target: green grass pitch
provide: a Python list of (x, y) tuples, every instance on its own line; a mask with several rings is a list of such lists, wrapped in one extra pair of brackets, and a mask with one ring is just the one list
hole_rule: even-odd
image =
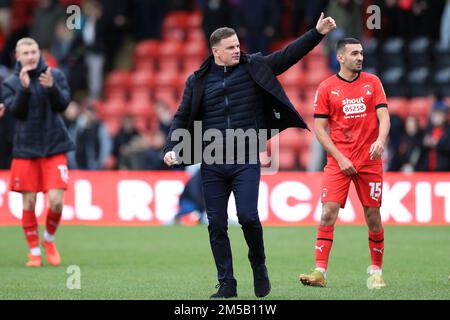
[[(27, 249), (21, 227), (0, 227), (0, 299), (187, 299), (206, 299), (215, 291), (216, 277), (206, 226), (188, 227), (179, 226), (165, 227), (96, 227), (63, 225), (58, 231), (57, 242), (63, 261), (61, 267), (53, 267), (46, 264), (42, 268), (32, 269), (24, 267)], [(272, 284), (272, 293), (264, 299), (288, 300), (359, 299), (441, 299), (450, 300), (450, 226), (385, 226), (385, 252), (383, 274), (388, 287), (382, 290), (368, 290), (366, 284), (366, 269), (370, 263), (367, 239), (367, 228), (362, 226), (337, 226), (335, 230), (335, 239), (329, 265), (327, 288), (304, 287), (297, 280), (299, 273), (309, 272), (314, 265), (314, 247), (316, 227), (265, 227), (264, 232), (268, 270)], [(235, 276), (238, 282), (238, 300), (254, 299), (251, 269), (247, 259), (247, 249), (240, 227), (231, 226), (229, 231), (233, 254)], [(81, 271), (81, 289), (69, 290), (66, 285), (69, 275), (66, 268), (71, 265), (78, 265)]]

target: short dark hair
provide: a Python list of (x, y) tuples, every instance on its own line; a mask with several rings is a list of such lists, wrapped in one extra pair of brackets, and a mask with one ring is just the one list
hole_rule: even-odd
[(361, 44), (361, 43), (358, 39), (354, 38), (344, 38), (340, 40), (339, 40), (336, 45), (336, 52), (338, 52), (345, 48), (346, 45), (349, 44)]
[(236, 31), (232, 28), (226, 27), (222, 27), (217, 29), (211, 34), (209, 41), (210, 45), (210, 47), (212, 47), (216, 45), (223, 39), (229, 38), (230, 37), (234, 35), (236, 35)]

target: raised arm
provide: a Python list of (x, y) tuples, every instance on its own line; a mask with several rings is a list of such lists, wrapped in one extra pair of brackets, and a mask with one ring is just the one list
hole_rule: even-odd
[(334, 19), (330, 17), (324, 18), (323, 11), (315, 27), (282, 49), (263, 57), (263, 58), (272, 70), (275, 75), (279, 75), (295, 64), (314, 48), (322, 40), (324, 36), (336, 27)]

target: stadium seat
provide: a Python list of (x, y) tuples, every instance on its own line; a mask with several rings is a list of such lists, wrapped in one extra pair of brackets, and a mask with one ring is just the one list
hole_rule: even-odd
[(196, 11), (189, 13), (186, 20), (186, 27), (188, 30), (188, 32), (192, 32), (190, 31), (197, 29), (201, 29), (202, 25), (202, 20), (203, 18), (202, 13), (200, 10), (196, 10)]
[(435, 69), (450, 67), (450, 47), (442, 45), (442, 43), (438, 42), (437, 42), (434, 47), (433, 53), (434, 57)]
[(144, 69), (142, 70), (138, 70), (132, 74), (130, 81), (130, 85), (132, 89), (138, 89), (138, 88), (150, 90), (154, 88), (155, 82), (155, 76), (153, 71)]
[(423, 127), (427, 124), (432, 105), (433, 100), (429, 97), (419, 97), (410, 99), (408, 104), (409, 106), (409, 115), (415, 116), (418, 120), (420, 125)]
[(151, 100), (151, 91), (149, 88), (143, 87), (139, 87), (135, 88), (132, 88), (130, 91), (130, 100)]
[(280, 75), (279, 74), (278, 79), (284, 88), (299, 88), (304, 86), (305, 81), (303, 73), (298, 68), (292, 67)]
[(180, 59), (175, 57), (162, 57), (159, 59), (158, 68), (159, 72), (173, 72), (178, 73), (180, 70)]
[(305, 85), (309, 88), (317, 88), (317, 87), (321, 82), (333, 74), (332, 73), (329, 69), (317, 69), (319, 70), (309, 71), (305, 73)]
[(188, 21), (190, 13), (185, 11), (174, 11), (169, 13), (168, 13), (164, 19), (162, 27), (163, 31), (165, 29), (186, 29), (188, 25)]
[(115, 116), (111, 117), (108, 117), (106, 116), (102, 118), (102, 120), (108, 131), (111, 136), (115, 136), (119, 130), (119, 129), (121, 125), (121, 118)]
[(441, 69), (436, 71), (433, 78), (433, 82), (438, 91), (444, 96), (450, 96), (450, 67), (446, 67), (448, 68)]
[(407, 74), (406, 79), (409, 89), (409, 93), (411, 97), (425, 96), (429, 94), (431, 90), (430, 85), (431, 73), (429, 67), (424, 66), (418, 67), (413, 69)]
[(159, 59), (163, 58), (170, 57), (176, 58), (180, 58), (184, 55), (183, 48), (183, 43), (180, 41), (175, 40), (171, 40), (169, 41), (165, 41), (160, 44), (158, 52)]
[(278, 155), (278, 164), (280, 169), (283, 170), (292, 170), (296, 168), (296, 153), (293, 149), (287, 148), (280, 148)]
[(165, 70), (157, 73), (155, 77), (155, 86), (159, 88), (165, 87), (169, 87), (174, 89), (178, 89), (179, 84), (177, 80), (178, 80), (178, 73), (173, 71), (174, 70)]
[(381, 57), (383, 64), (385, 68), (398, 67), (405, 67), (405, 63), (404, 52), (405, 43), (404, 39), (400, 38), (388, 38), (383, 44), (381, 50)]
[(421, 67), (430, 67), (431, 63), (430, 59), (431, 43), (429, 37), (417, 37), (419, 38), (412, 39), (409, 43), (407, 47), (407, 56), (410, 66)]
[(390, 96), (407, 96), (407, 89), (403, 83), (405, 75), (405, 70), (401, 67), (392, 67), (387, 69), (382, 73), (380, 77), (387, 95)]
[(127, 112), (134, 116), (135, 116), (137, 120), (139, 117), (148, 118), (154, 117), (155, 113), (155, 111), (153, 105), (150, 100), (146, 100), (142, 99), (140, 100), (131, 100), (127, 105)]
[(125, 98), (129, 87), (130, 82), (131, 74), (128, 70), (113, 70), (106, 76), (105, 85), (105, 95), (109, 98), (114, 98), (121, 97)]
[(402, 97), (388, 97), (388, 101), (387, 101), (389, 112), (392, 114), (396, 114), (404, 120), (407, 116), (409, 112), (408, 101), (406, 98)]
[(126, 105), (126, 101), (122, 99), (112, 99), (108, 100), (105, 100), (103, 103), (97, 104), (97, 110), (98, 114), (102, 117), (119, 117), (123, 116), (126, 112), (127, 110)]
[(207, 44), (207, 40), (205, 37), (203, 30), (199, 28), (195, 28), (197, 29), (190, 29), (187, 35), (187, 41), (189, 42), (194, 41), (203, 42), (206, 46)]
[(378, 70), (379, 66), (379, 45), (378, 40), (374, 38), (370, 38), (369, 40), (363, 42), (364, 54), (364, 63), (363, 61), (364, 69), (365, 71), (370, 72), (366, 69), (371, 68)]
[(302, 138), (303, 139), (302, 133), (300, 129), (291, 129), (293, 128), (285, 130), (284, 131), (280, 133), (279, 138), (280, 148), (288, 148), (293, 150), (297, 150), (300, 149), (303, 144)]
[(162, 43), (158, 40), (143, 40), (145, 41), (140, 41), (136, 46), (134, 50), (134, 57), (135, 59), (140, 58), (150, 58), (154, 59), (158, 57), (160, 43)]
[(188, 58), (193, 58), (199, 60), (204, 60), (207, 54), (208, 50), (207, 45), (203, 42), (193, 41), (189, 41), (184, 44), (182, 49), (183, 51), (183, 59)]

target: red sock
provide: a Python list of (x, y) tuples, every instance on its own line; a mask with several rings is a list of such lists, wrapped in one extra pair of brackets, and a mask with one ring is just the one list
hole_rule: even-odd
[(61, 212), (59, 213), (57, 213), (53, 212), (49, 207), (47, 211), (46, 228), (48, 234), (53, 235), (54, 235), (58, 226), (62, 216)]
[(371, 261), (372, 265), (379, 267), (381, 270), (382, 266), (383, 257), (384, 249), (384, 229), (382, 229), (382, 230), (376, 233), (369, 231), (371, 230), (368, 231), (369, 239), (368, 239), (371, 257)]
[(36, 216), (34, 211), (28, 210), (23, 210), (22, 221), (22, 225), (26, 239), (27, 242), (30, 249), (34, 248), (39, 246), (39, 240), (38, 225)]
[(333, 242), (334, 232), (334, 226), (327, 226), (319, 225), (317, 234), (316, 247), (315, 245), (316, 251), (316, 268), (321, 268), (325, 270), (327, 269), (327, 267), (329, 256)]

